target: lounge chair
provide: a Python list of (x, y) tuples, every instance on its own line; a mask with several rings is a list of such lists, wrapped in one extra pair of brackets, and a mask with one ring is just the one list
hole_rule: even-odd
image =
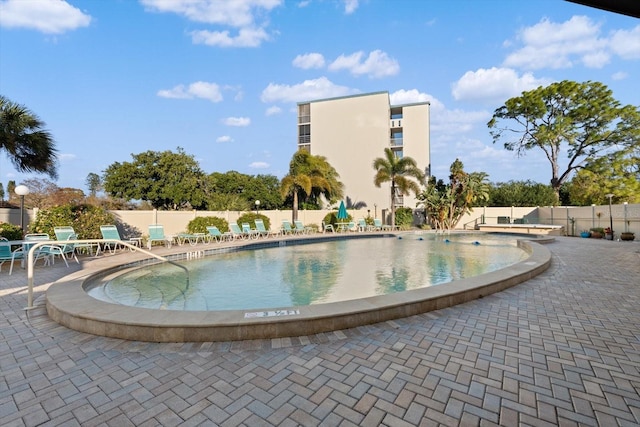
[(206, 228), (208, 232), (208, 237), (210, 243), (213, 239), (219, 243), (223, 241), (229, 240), (233, 240), (230, 232), (226, 232), (224, 233), (220, 232), (220, 231), (217, 226), (207, 226)]
[(383, 226), (381, 219), (376, 218), (372, 221), (374, 221), (373, 227), (373, 231), (381, 231)]
[(22, 247), (12, 251), (7, 239), (3, 238), (0, 238), (0, 271), (2, 266), (5, 262), (11, 261), (9, 272), (9, 276), (12, 274), (13, 266), (16, 259), (23, 260), (25, 253)]
[(237, 223), (233, 222), (229, 224), (229, 228), (231, 235), (231, 240), (236, 240), (240, 239), (244, 240), (248, 238), (248, 235), (244, 233)]
[(328, 224), (323, 221), (322, 222), (322, 231), (323, 233), (327, 231), (335, 232), (333, 225), (329, 223), (330, 224)]
[(206, 233), (189, 233), (184, 232), (178, 233), (175, 237), (175, 239), (180, 246), (188, 242), (191, 246), (195, 246), (199, 241), (203, 243), (209, 243), (206, 239)]
[[(76, 254), (76, 250), (77, 244), (73, 243), (64, 243), (61, 241), (54, 244), (47, 244), (40, 247), (38, 251), (39, 255), (47, 256), (51, 263), (54, 264), (56, 256), (60, 256), (65, 263), (66, 266), (69, 267), (67, 260), (67, 258), (75, 260), (79, 265), (79, 261)], [(79, 240), (75, 234), (69, 234), (66, 240), (68, 241)]]
[(295, 228), (294, 232), (297, 234), (308, 234), (312, 231), (310, 227), (305, 227), (302, 221), (296, 220), (294, 222)]
[[(64, 241), (69, 240), (69, 235), (75, 235), (74, 239), (79, 240), (78, 234), (77, 234), (72, 226), (57, 226), (53, 228), (57, 241)], [(98, 256), (100, 252), (100, 245), (96, 243), (78, 243), (74, 245), (74, 250), (77, 252), (81, 250), (86, 250), (89, 254), (93, 254), (94, 247), (96, 247), (96, 251), (95, 256)]]
[(359, 229), (355, 222), (351, 221), (347, 223), (345, 227), (345, 231), (357, 232)]
[(366, 231), (370, 231), (371, 229), (369, 225), (367, 224), (365, 219), (362, 218), (358, 220), (358, 230), (363, 232)]
[(115, 225), (101, 225), (100, 229), (103, 239), (108, 240), (114, 240), (121, 241), (119, 242), (107, 242), (102, 245), (107, 249), (113, 254), (116, 250), (126, 248), (121, 242), (125, 242), (135, 246), (139, 246), (140, 238), (132, 238), (128, 240), (123, 240), (120, 236), (118, 229)]
[(257, 232), (258, 231), (259, 235), (265, 238), (267, 238), (271, 236), (275, 237), (279, 235), (280, 235), (280, 231), (271, 230), (267, 230), (262, 219), (258, 219), (254, 220), (256, 227)]
[(153, 242), (162, 242), (167, 248), (171, 247), (173, 240), (173, 236), (165, 236), (164, 229), (163, 225), (155, 224), (153, 225), (148, 225), (149, 237), (147, 244), (149, 251), (151, 249)]
[(282, 222), (282, 226), (281, 231), (283, 235), (290, 235), (297, 234), (295, 230), (292, 226), (290, 222), (287, 220), (283, 220)]
[(257, 240), (260, 236), (260, 235), (257, 229), (251, 229), (250, 224), (245, 222), (246, 223), (242, 223), (242, 233), (245, 234), (247, 238)]

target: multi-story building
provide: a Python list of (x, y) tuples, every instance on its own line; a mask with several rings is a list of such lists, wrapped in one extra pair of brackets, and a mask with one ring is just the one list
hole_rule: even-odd
[[(324, 156), (340, 175), (340, 179), (344, 186), (344, 195), (354, 206), (365, 205), (371, 215), (380, 217), (383, 212), (388, 212), (391, 206), (390, 183), (383, 184), (378, 189), (374, 184), (374, 176), (373, 161), (379, 157), (385, 158), (384, 148), (391, 148), (397, 157), (408, 156), (415, 160), (419, 168), (429, 175), (430, 169), (430, 106), (428, 102), (400, 105), (390, 105), (388, 92), (372, 93), (298, 103), (298, 148), (308, 150), (311, 154)], [(412, 194), (397, 194), (394, 200), (396, 207), (416, 208), (416, 197)]]

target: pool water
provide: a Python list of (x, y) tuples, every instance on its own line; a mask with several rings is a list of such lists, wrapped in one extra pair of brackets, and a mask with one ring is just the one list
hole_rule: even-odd
[(290, 307), (334, 302), (387, 294), (442, 284), (459, 279), (478, 275), (506, 267), (525, 259), (528, 255), (517, 247), (513, 236), (455, 234), (445, 237), (432, 234), (405, 234), (400, 237), (389, 237), (335, 240), (317, 243), (296, 245), (288, 241), (286, 246), (263, 249), (237, 251), (194, 260), (181, 262), (189, 271), (188, 284), (184, 271), (170, 264), (147, 265), (133, 269), (87, 290), (89, 294), (98, 299), (136, 307), (176, 310), (241, 310)]

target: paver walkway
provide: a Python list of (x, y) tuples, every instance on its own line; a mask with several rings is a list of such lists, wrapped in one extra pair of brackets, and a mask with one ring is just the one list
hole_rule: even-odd
[[(97, 337), (65, 329), (48, 319), (42, 307), (26, 312), (25, 271), (10, 276), (0, 271), (0, 423), (4, 426), (40, 425), (125, 426), (131, 425), (308, 426), (504, 425), (627, 426), (640, 424), (640, 243), (571, 238), (560, 238), (546, 247), (553, 252), (553, 264), (547, 272), (510, 290), (459, 306), (409, 318), (345, 331), (288, 339), (226, 343), (153, 344)], [(48, 282), (69, 271), (57, 265), (50, 269), (37, 269), (39, 305)]]

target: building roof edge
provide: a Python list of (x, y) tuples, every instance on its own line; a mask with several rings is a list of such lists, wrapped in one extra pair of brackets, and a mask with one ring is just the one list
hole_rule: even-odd
[(318, 102), (332, 101), (335, 100), (352, 98), (366, 96), (385, 94), (389, 95), (389, 91), (377, 91), (379, 92), (374, 92), (355, 94), (336, 97), (311, 100), (299, 102), (298, 101), (297, 105), (308, 104)]

